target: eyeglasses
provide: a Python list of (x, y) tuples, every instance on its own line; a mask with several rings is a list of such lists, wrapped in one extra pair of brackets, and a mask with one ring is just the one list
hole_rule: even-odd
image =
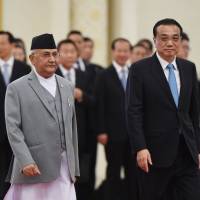
[(49, 57), (54, 57), (55, 58), (59, 57), (59, 53), (57, 51), (53, 52), (49, 52), (45, 51), (43, 52), (36, 52), (33, 54), (37, 54), (42, 57), (46, 59), (51, 58)]

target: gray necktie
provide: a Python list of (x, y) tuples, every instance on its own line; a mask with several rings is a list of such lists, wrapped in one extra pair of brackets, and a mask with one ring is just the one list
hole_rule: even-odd
[(8, 70), (9, 66), (7, 63), (4, 63), (3, 66), (3, 75), (6, 86), (9, 84), (9, 78), (10, 80), (9, 72), (9, 68)]
[(127, 79), (126, 75), (126, 71), (127, 70), (123, 69), (121, 71), (121, 82), (124, 89), (125, 91), (126, 89)]
[(65, 77), (67, 78), (67, 80), (71, 82), (72, 80), (71, 79), (71, 75), (70, 71), (68, 71)]

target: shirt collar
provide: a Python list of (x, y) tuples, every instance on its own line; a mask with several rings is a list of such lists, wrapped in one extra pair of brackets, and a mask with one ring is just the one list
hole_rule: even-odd
[(121, 73), (122, 68), (123, 70), (124, 68), (125, 72), (128, 72), (128, 66), (127, 65), (121, 66), (115, 61), (113, 59), (112, 63), (118, 74)]
[(74, 68), (72, 67), (68, 70), (65, 68), (64, 67), (61, 63), (59, 66), (59, 67), (64, 77), (66, 76), (68, 72), (74, 73), (72, 72), (74, 72)]
[(56, 81), (55, 76), (55, 74), (54, 74), (50, 77), (49, 78), (45, 78), (38, 74), (34, 66), (33, 65), (33, 69), (40, 83), (41, 82), (46, 82), (50, 83), (51, 82), (52, 83)]
[(177, 66), (176, 62), (176, 58), (175, 56), (174, 60), (170, 63), (162, 58), (158, 53), (157, 51), (156, 54), (156, 55), (163, 69), (164, 70), (165, 70), (168, 64), (173, 64), (173, 65), (176, 71), (178, 69)]
[(6, 62), (9, 66), (13, 66), (14, 62), (14, 56), (12, 56), (6, 61), (0, 58), (0, 66), (3, 66)]

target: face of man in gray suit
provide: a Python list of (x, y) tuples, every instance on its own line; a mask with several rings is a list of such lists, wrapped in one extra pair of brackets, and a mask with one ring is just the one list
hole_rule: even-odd
[(57, 63), (58, 53), (56, 49), (37, 49), (36, 51), (35, 49), (29, 57), (31, 62), (34, 66), (38, 74), (45, 78), (48, 78), (52, 76), (55, 72), (57, 68)]

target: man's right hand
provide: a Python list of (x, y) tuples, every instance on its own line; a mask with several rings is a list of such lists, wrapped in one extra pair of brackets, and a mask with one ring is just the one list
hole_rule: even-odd
[(102, 145), (106, 145), (108, 141), (108, 135), (106, 133), (102, 133), (98, 135), (97, 138), (98, 142), (102, 144)]
[(152, 162), (150, 152), (149, 153), (148, 149), (144, 149), (137, 152), (137, 163), (140, 168), (147, 173), (149, 172), (149, 164), (152, 165)]
[(39, 169), (36, 164), (28, 164), (30, 165), (26, 165), (22, 170), (22, 173), (27, 176), (36, 176), (41, 174), (40, 170)]

